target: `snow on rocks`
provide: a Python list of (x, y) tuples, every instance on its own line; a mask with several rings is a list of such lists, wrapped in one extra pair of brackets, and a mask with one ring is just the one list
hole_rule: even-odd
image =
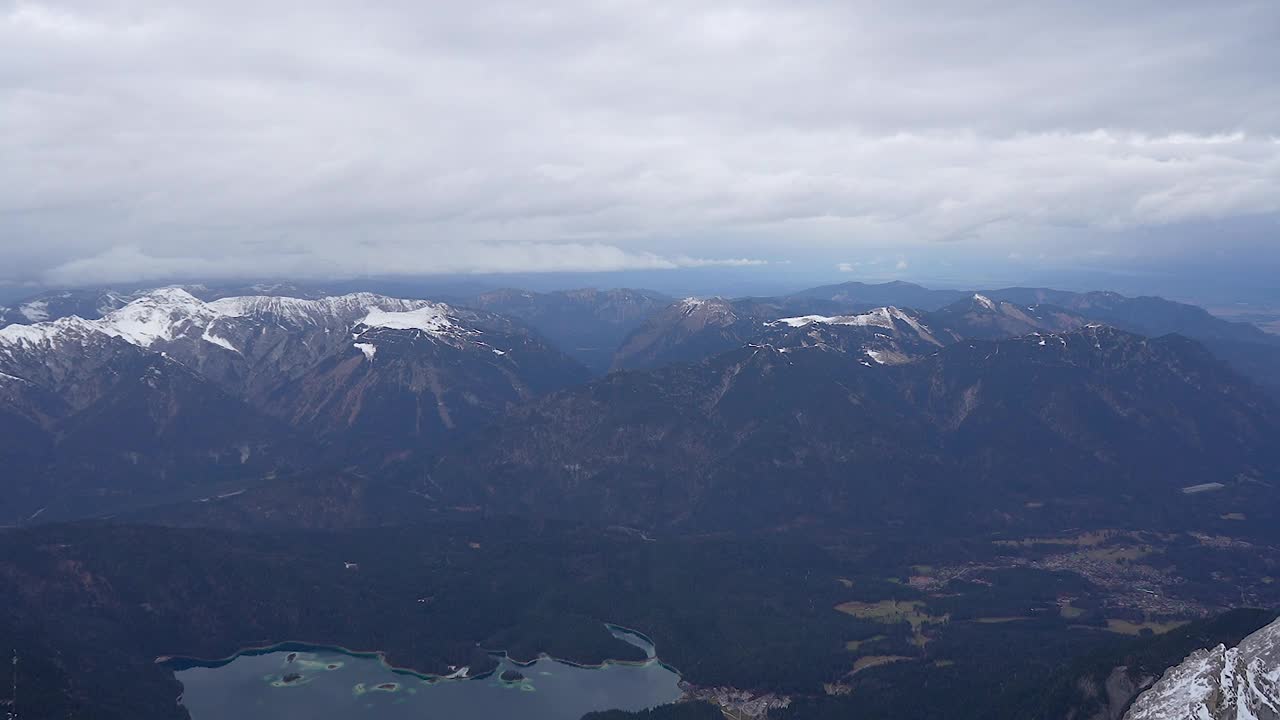
[(1125, 720), (1259, 720), (1280, 717), (1280, 619), (1247, 637), (1235, 648), (1227, 648), (1221, 644), (1214, 648), (1197, 650), (1178, 665), (1168, 670), (1155, 685), (1138, 697), (1125, 716)]
[(0, 353), (17, 349), (46, 349), (63, 342), (82, 342), (95, 334), (116, 337), (138, 346), (146, 348), (188, 337), (196, 338), (233, 352), (241, 352), (227, 337), (225, 323), (241, 318), (269, 320), (277, 324), (301, 326), (350, 326), (360, 322), (376, 327), (411, 327), (435, 333), (457, 329), (448, 316), (448, 306), (421, 300), (398, 299), (367, 293), (356, 293), (313, 300), (274, 296), (231, 297), (205, 302), (180, 287), (166, 287), (150, 291), (94, 321), (72, 316), (28, 325), (16, 324), (0, 328)]
[(859, 326), (875, 326), (893, 330), (895, 321), (903, 321), (918, 331), (925, 329), (913, 316), (895, 307), (890, 306), (875, 309), (867, 313), (852, 315), (833, 316), (809, 315), (778, 319), (771, 323), (797, 327), (802, 327), (806, 325), (818, 323), (832, 325)]

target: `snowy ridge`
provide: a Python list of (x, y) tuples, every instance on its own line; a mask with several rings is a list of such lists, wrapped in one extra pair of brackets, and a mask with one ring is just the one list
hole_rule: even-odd
[(893, 330), (895, 320), (904, 322), (918, 330), (924, 330), (923, 326), (913, 317), (898, 308), (890, 306), (876, 309), (864, 314), (835, 316), (809, 315), (785, 318), (781, 318), (767, 324), (800, 327), (816, 323), (832, 325), (861, 326), (875, 326)]
[(218, 317), (218, 313), (201, 301), (180, 288), (162, 288), (141, 296), (123, 307), (108, 314), (96, 322), (101, 332), (119, 337), (142, 347), (149, 347), (157, 341), (172, 341), (192, 324), (205, 325)]
[(714, 297), (706, 299), (701, 299), (693, 297), (687, 297), (675, 304), (679, 312), (684, 316), (713, 317), (734, 320), (738, 317), (733, 304), (720, 297)]
[(1280, 619), (1247, 637), (1235, 649), (1223, 646), (1195, 651), (1183, 663), (1168, 670), (1158, 682), (1138, 698), (1125, 716), (1125, 720), (1273, 720), (1280, 717)]
[(210, 302), (206, 305), (219, 315), (226, 317), (270, 318), (298, 325), (320, 325), (340, 319), (352, 324), (373, 310), (396, 312), (408, 311), (434, 305), (426, 301), (395, 298), (364, 292), (311, 300), (280, 296), (251, 296), (229, 297)]
[(17, 309), (29, 322), (37, 322), (44, 321), (49, 319), (48, 300), (38, 300), (24, 303)]
[(53, 321), (29, 325), (14, 324), (0, 328), (0, 355), (12, 356), (15, 351), (50, 350), (66, 342), (81, 342), (88, 337), (104, 334), (94, 321), (88, 321), (78, 317), (72, 316)]
[[(278, 325), (340, 327), (344, 329), (366, 318), (405, 314), (405, 323), (413, 322), (419, 327), (442, 331), (451, 324), (447, 317), (448, 307), (426, 301), (392, 298), (365, 292), (312, 300), (274, 296), (229, 297), (206, 303), (180, 287), (166, 287), (147, 292), (122, 307), (108, 312), (100, 320), (87, 320), (74, 316), (28, 325), (10, 325), (0, 329), (0, 356), (23, 350), (50, 350), (65, 343), (82, 343), (96, 336), (118, 337), (143, 348), (193, 337), (232, 352), (241, 352), (227, 336), (225, 323), (241, 318), (269, 321)], [(423, 311), (422, 315), (408, 318), (415, 311)]]
[(864, 366), (904, 364), (932, 353), (945, 345), (914, 313), (890, 306), (876, 309), (862, 314), (835, 316), (811, 315), (784, 318), (764, 323), (766, 327), (782, 331), (779, 341), (794, 349), (809, 348), (847, 353)]
[(863, 326), (878, 327), (893, 330), (896, 322), (903, 322), (924, 339), (939, 344), (933, 337), (932, 332), (913, 315), (895, 307), (887, 306), (866, 313), (855, 315), (831, 316), (811, 315), (783, 318), (765, 324), (775, 326), (803, 327), (812, 324), (822, 324), (840, 326)]
[(378, 309), (371, 310), (359, 323), (366, 326), (394, 329), (412, 329), (419, 330), (435, 335), (445, 334), (461, 330), (448, 314), (449, 306), (433, 304), (428, 304), (417, 309), (404, 311), (389, 311)]
[(409, 310), (395, 310), (371, 309), (356, 325), (353, 336), (353, 346), (364, 354), (367, 360), (372, 361), (377, 351), (378, 331), (385, 329), (415, 331), (457, 347), (472, 346), (488, 349), (498, 356), (506, 355), (508, 351), (496, 348), (478, 338), (483, 332), (460, 323), (454, 309), (448, 305), (422, 301), (419, 307)]
[(0, 344), (11, 345), (36, 345), (45, 344), (61, 335), (73, 332), (94, 332), (98, 331), (95, 322), (72, 316), (54, 321), (29, 325), (17, 324), (6, 326), (0, 329)]

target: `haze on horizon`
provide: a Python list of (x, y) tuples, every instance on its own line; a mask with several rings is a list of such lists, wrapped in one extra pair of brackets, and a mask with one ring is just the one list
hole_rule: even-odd
[(952, 3), (707, 2), (703, 3), (479, 0), (465, 4), (195, 1), (162, 8), (149, 2), (0, 2), (0, 285), (83, 284), (168, 279), (621, 271), (763, 269), (813, 279), (1135, 277), (1159, 275), (1158, 285), (1271, 286), (1280, 266), (1280, 42), (1280, 6), (1273, 1), (984, 3), (961, 9)]

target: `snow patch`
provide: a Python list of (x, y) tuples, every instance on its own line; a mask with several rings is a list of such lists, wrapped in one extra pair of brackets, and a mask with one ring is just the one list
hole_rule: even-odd
[(1223, 483), (1217, 482), (1209, 482), (1185, 487), (1180, 490), (1184, 494), (1195, 494), (1220, 490), (1226, 487)]
[(372, 361), (375, 355), (377, 350), (376, 346), (370, 343), (361, 343), (357, 342), (352, 345), (361, 351), (365, 356), (367, 360)]
[(366, 326), (393, 329), (416, 329), (435, 335), (445, 334), (460, 329), (447, 314), (448, 306), (431, 304), (414, 310), (399, 312), (393, 312), (376, 309), (369, 312), (360, 323)]
[(973, 294), (973, 300), (984, 307), (990, 310), (996, 310), (996, 305), (992, 300), (981, 294)]
[(240, 352), (230, 341), (215, 334), (211, 329), (207, 327), (202, 335), (202, 339), (213, 344), (234, 352)]
[(228, 317), (267, 317), (297, 325), (321, 325), (334, 319), (355, 322), (373, 310), (400, 312), (412, 310), (431, 305), (428, 301), (393, 298), (365, 292), (309, 300), (283, 296), (241, 296), (224, 298), (208, 303), (208, 307), (218, 315)]
[(783, 318), (776, 320), (771, 323), (765, 323), (766, 325), (770, 324), (777, 325), (779, 324), (791, 327), (802, 327), (810, 324), (819, 323), (831, 323), (834, 319), (833, 317), (817, 315), (807, 315), (797, 317)]
[(48, 300), (38, 300), (25, 303), (20, 306), (18, 311), (30, 322), (41, 322), (49, 319), (48, 304)]
[(876, 309), (864, 314), (836, 316), (810, 315), (777, 319), (772, 324), (781, 324), (793, 327), (801, 327), (816, 323), (832, 325), (855, 326), (870, 326), (894, 329), (896, 321), (902, 321), (921, 333), (926, 335), (929, 331), (912, 316), (896, 307), (889, 306)]

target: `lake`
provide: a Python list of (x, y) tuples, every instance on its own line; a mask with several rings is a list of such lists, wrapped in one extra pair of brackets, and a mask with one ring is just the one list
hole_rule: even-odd
[[(337, 649), (316, 648), (246, 652), (229, 661), (200, 666), (185, 661), (175, 675), (184, 687), (181, 701), (194, 720), (287, 720), (292, 717), (319, 720), (360, 717), (387, 719), (496, 720), (509, 717), (524, 720), (576, 720), (589, 711), (610, 709), (638, 710), (672, 702), (680, 697), (679, 674), (657, 660), (652, 646), (643, 636), (610, 626), (614, 635), (645, 650), (651, 659), (643, 663), (607, 663), (599, 667), (582, 667), (545, 657), (525, 666), (501, 657), (499, 669), (487, 676), (473, 679), (441, 679), (392, 670), (376, 656), (350, 654)], [(504, 670), (522, 673), (523, 679), (505, 681), (500, 678)]]

